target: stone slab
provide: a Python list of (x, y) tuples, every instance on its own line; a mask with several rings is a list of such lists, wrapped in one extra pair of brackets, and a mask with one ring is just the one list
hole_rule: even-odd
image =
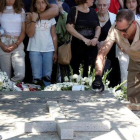
[(64, 128), (68, 129), (69, 128), (73, 129), (74, 133), (75, 131), (78, 132), (87, 132), (91, 131), (92, 132), (109, 132), (111, 129), (111, 125), (109, 121), (85, 121), (69, 120), (57, 120), (57, 126), (59, 126), (59, 128)]
[(45, 108), (46, 107), (46, 103), (44, 104), (43, 102), (42, 104), (38, 103), (15, 103), (11, 104), (7, 103), (3, 104), (4, 103), (0, 103), (0, 126), (1, 126), (5, 127), (10, 126), (12, 127), (14, 124), (14, 122), (21, 121), (27, 122), (36, 121), (44, 121), (49, 120), (51, 121), (52, 119), (49, 114)]
[(51, 132), (55, 132), (56, 130), (56, 122), (52, 121), (38, 121), (34, 122), (15, 122), (15, 126), (16, 130), (21, 132), (24, 133), (40, 133)]
[(65, 117), (61, 109), (56, 101), (47, 101), (47, 105), (46, 106), (49, 111), (49, 113), (52, 119), (56, 120), (57, 119), (64, 119)]
[[(47, 110), (43, 110), (46, 106), (47, 101), (57, 101), (66, 119), (73, 120), (87, 121), (90, 120), (94, 121), (107, 120), (111, 122), (112, 128), (110, 132), (74, 132), (73, 140), (80, 140), (105, 139), (111, 140), (116, 138), (117, 140), (121, 139), (122, 140), (134, 140), (134, 136), (136, 132), (140, 132), (140, 119), (133, 113), (127, 108), (121, 104), (118, 100), (116, 100), (112, 94), (106, 91), (101, 94), (95, 94), (91, 91), (85, 92), (79, 91), (81, 92), (0, 92), (0, 135), (5, 139), (11, 140), (12, 139), (24, 139), (31, 140), (33, 137), (34, 139), (37, 137), (28, 136), (28, 134), (21, 134), (12, 133), (12, 125), (16, 121), (23, 121), (27, 122), (36, 121), (40, 118), (44, 118), (46, 117), (44, 113), (40, 113)], [(40, 134), (37, 138), (42, 140), (43, 138)], [(60, 140), (58, 136), (56, 139), (51, 137), (51, 139), (56, 140)], [(46, 132), (45, 136), (49, 135)]]
[(73, 130), (71, 127), (72, 126), (67, 126), (67, 127), (63, 125), (58, 124), (56, 125), (57, 127), (56, 126), (57, 130), (59, 136), (61, 140), (73, 140), (74, 131)]

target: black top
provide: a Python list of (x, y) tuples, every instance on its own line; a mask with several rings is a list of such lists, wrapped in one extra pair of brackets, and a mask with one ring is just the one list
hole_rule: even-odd
[[(109, 28), (110, 30), (111, 25), (110, 18), (102, 28), (101, 26), (101, 33), (99, 39), (99, 41), (104, 41), (106, 38), (108, 34)], [(111, 49), (107, 55), (108, 60), (109, 59), (111, 59), (115, 58), (116, 54), (115, 56), (116, 52), (116, 44), (114, 43)]]
[(95, 9), (90, 8), (90, 11), (88, 13), (84, 13), (80, 11), (78, 11), (78, 15), (77, 18), (76, 23), (73, 22), (75, 22), (76, 8), (77, 7), (72, 7), (69, 12), (67, 20), (67, 23), (71, 24), (75, 24), (75, 26), (76, 31), (85, 37), (89, 39), (92, 39), (93, 38), (95, 34), (95, 30), (97, 26), (101, 26), (99, 24), (99, 20), (97, 15), (95, 11), (93, 10)]
[(102, 28), (101, 26), (101, 33), (99, 39), (99, 41), (104, 41), (106, 38), (108, 34), (109, 28), (110, 30), (111, 25), (110, 18)]

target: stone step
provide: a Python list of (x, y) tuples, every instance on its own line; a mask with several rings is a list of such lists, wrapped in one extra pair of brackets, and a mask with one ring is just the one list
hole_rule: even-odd
[(33, 122), (15, 122), (15, 128), (18, 132), (27, 133), (32, 133), (36, 132), (37, 133), (52, 132), (56, 132), (56, 122), (52, 121), (37, 121)]
[(57, 130), (58, 134), (61, 139), (73, 139), (74, 135), (73, 136), (74, 132), (109, 132), (111, 129), (111, 125), (109, 121), (82, 121), (66, 120), (57, 120)]

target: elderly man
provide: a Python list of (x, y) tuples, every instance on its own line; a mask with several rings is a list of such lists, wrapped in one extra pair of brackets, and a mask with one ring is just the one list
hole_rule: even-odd
[(128, 54), (130, 60), (128, 70), (128, 76), (127, 80), (128, 80), (127, 90), (128, 100), (132, 103), (140, 103), (140, 25), (135, 21), (135, 17), (132, 11), (131, 11), (127, 9), (122, 9), (124, 10), (119, 11), (116, 17), (116, 23), (114, 23), (109, 31), (108, 35), (103, 45), (98, 54), (96, 62), (96, 73), (95, 80), (92, 84), (92, 86), (93, 90), (97, 89), (101, 91), (105, 90), (104, 89), (104, 86), (102, 82), (102, 78), (101, 78), (105, 62), (105, 59), (107, 54), (111, 48), (114, 42), (115, 42), (119, 45), (117, 46), (121, 46), (125, 53)]

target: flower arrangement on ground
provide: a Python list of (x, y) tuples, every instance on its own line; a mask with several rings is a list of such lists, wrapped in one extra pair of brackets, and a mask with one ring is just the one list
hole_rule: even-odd
[[(44, 88), (44, 91), (71, 91), (73, 86), (82, 85), (84, 85), (86, 91), (87, 90), (91, 90), (91, 85), (95, 78), (95, 70), (94, 68), (92, 74), (91, 71), (91, 67), (89, 67), (88, 73), (88, 77), (84, 77), (83, 79), (83, 69), (81, 64), (79, 70), (79, 75), (75, 74), (73, 74), (73, 70), (72, 70), (71, 66), (69, 66), (70, 68), (70, 75), (72, 75), (68, 78), (67, 76), (64, 77), (64, 81), (66, 82), (61, 83), (51, 84), (51, 85)], [(111, 72), (111, 68), (110, 70), (106, 71), (103, 76), (102, 79), (103, 83), (105, 86), (105, 90), (107, 90), (111, 92), (117, 99), (123, 100), (127, 100), (127, 88), (124, 86), (123, 85), (127, 82), (126, 80), (122, 83), (113, 88), (109, 88), (108, 86), (110, 82), (110, 81), (107, 80), (107, 77), (110, 72)]]
[[(83, 77), (83, 68), (81, 64), (79, 70), (79, 75), (75, 74), (73, 74), (73, 70), (72, 70), (71, 66), (69, 66), (70, 68), (70, 74), (71, 76), (69, 77), (65, 76), (64, 79), (65, 82), (61, 83), (51, 84), (51, 85), (44, 88), (44, 91), (68, 91), (72, 90), (72, 87), (78, 85), (84, 85), (86, 91), (87, 90), (91, 90), (91, 85), (95, 78), (95, 70), (94, 68), (92, 73), (91, 70), (91, 65), (89, 68), (88, 73), (88, 77)], [(102, 78), (104, 84), (106, 89), (108, 88), (109, 82), (107, 79), (107, 75), (109, 74), (111, 70), (108, 71), (107, 70)]]
[(0, 70), (0, 91), (13, 91), (13, 84), (8, 77), (6, 73), (7, 72), (1, 72)]

